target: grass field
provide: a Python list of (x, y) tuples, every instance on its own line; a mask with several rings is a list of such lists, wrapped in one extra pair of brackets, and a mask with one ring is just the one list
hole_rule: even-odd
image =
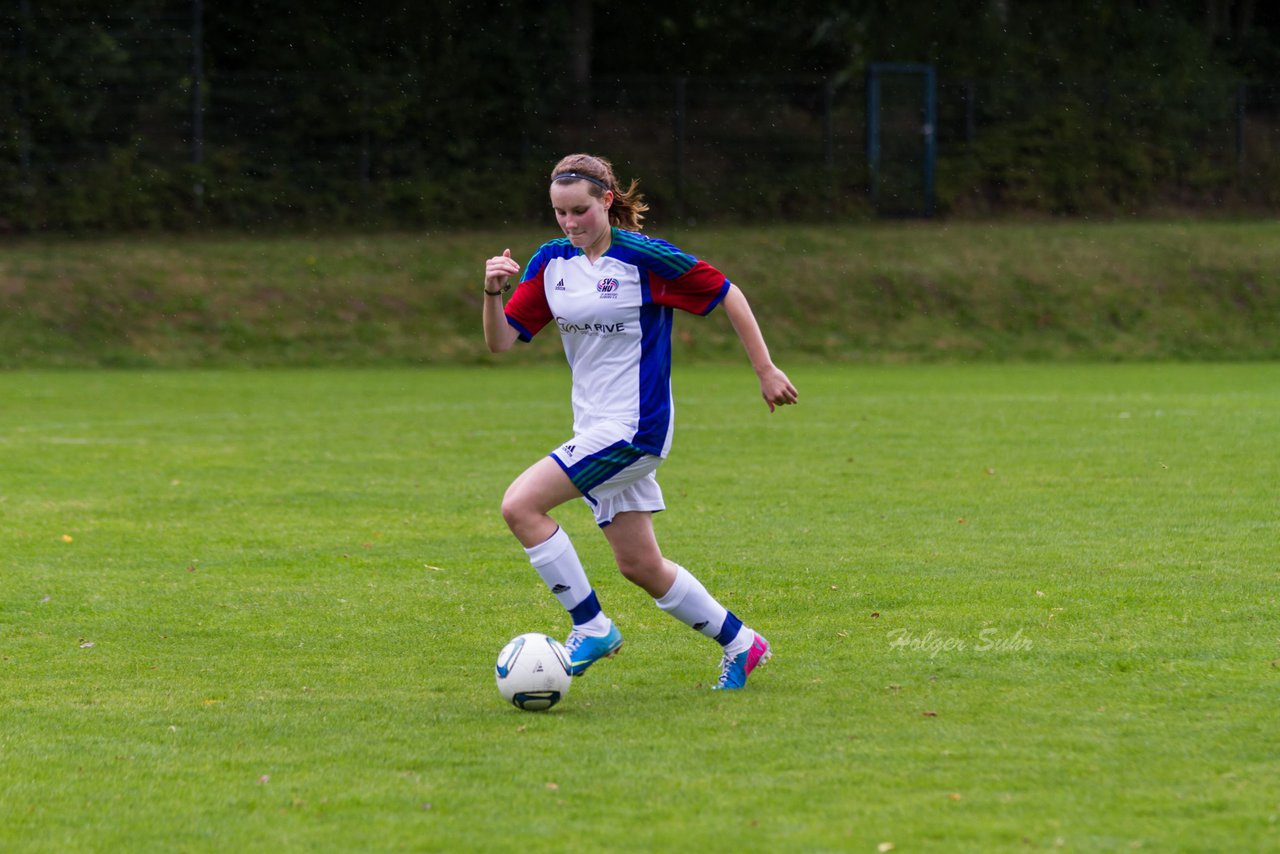
[(503, 705), (493, 685), (492, 661), (508, 636), (532, 630), (564, 634), (567, 622), (501, 523), (496, 504), (509, 478), (567, 435), (567, 376), (562, 368), (532, 366), (363, 371), (0, 373), (0, 851), (997, 851), (1251, 851), (1280, 848), (1280, 623), (1278, 612), (1280, 365), (793, 367), (802, 405), (769, 416), (746, 367), (678, 367), (679, 430), (662, 478), (671, 510), (656, 520), (665, 549), (772, 640), (777, 656), (737, 695), (714, 694), (715, 646), (667, 617), (613, 571), (584, 506), (559, 511), (628, 643), (622, 655), (593, 669), (553, 712), (530, 715)]

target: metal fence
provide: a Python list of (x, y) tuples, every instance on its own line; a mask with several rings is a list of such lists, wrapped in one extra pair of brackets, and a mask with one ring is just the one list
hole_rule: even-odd
[[(177, 14), (154, 21), (137, 47), (146, 64), (121, 77), (67, 80), (29, 70), (20, 33), (7, 32), (8, 72), (0, 72), (0, 229), (237, 223), (310, 216), (404, 223), (451, 221), (459, 196), (477, 188), (505, 187), (503, 209), (508, 217), (545, 207), (540, 184), (514, 191), (511, 175), (542, 174), (561, 153), (585, 149), (610, 155), (624, 175), (639, 175), (654, 207), (683, 220), (812, 218), (868, 211), (867, 91), (864, 79), (595, 77), (588, 111), (556, 108), (554, 98), (527, 98), (544, 106), (524, 111), (511, 127), (493, 128), (469, 113), (464, 96), (451, 103), (427, 95), (431, 88), (418, 71), (364, 76), (330, 68), (303, 75), (205, 73), (192, 18)], [(1033, 87), (1020, 80), (952, 80), (942, 74), (937, 81), (935, 125), (919, 131), (934, 134), (942, 210), (1034, 204), (1054, 163), (1074, 157), (1099, 159), (1135, 140), (1141, 144), (1104, 174), (1085, 163), (1076, 170), (1106, 190), (1117, 182), (1156, 183), (1161, 199), (1196, 204), (1231, 197), (1270, 204), (1280, 200), (1280, 83), (1067, 80)], [(1085, 208), (1099, 200), (1076, 188), (1077, 202)]]

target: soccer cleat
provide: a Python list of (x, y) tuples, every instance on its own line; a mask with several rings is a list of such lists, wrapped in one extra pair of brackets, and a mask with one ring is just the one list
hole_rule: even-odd
[(594, 663), (601, 658), (614, 657), (624, 642), (617, 626), (612, 624), (610, 630), (605, 636), (599, 637), (587, 635), (574, 628), (563, 645), (569, 654), (571, 675), (580, 676)]
[(733, 657), (727, 653), (722, 660), (720, 679), (713, 690), (731, 690), (745, 687), (747, 678), (756, 667), (767, 662), (772, 654), (768, 641), (757, 633), (750, 649)]

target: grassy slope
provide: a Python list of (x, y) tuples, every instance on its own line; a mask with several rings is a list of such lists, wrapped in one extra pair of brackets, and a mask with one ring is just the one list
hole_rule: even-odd
[[(825, 228), (806, 226), (670, 231), (660, 233), (722, 268), (750, 294), (775, 349), (797, 358), (850, 361), (990, 359), (1280, 359), (1280, 231), (1272, 223), (970, 224), (929, 223)], [(525, 260), (551, 230), (508, 233), (200, 239), (158, 238), (10, 243), (0, 255), (0, 367), (384, 364), (470, 362), (486, 358), (477, 331), (479, 273), (484, 257), (507, 246)], [(681, 355), (721, 359), (737, 347), (722, 317), (701, 326), (686, 318), (677, 327)], [(557, 358), (555, 345), (533, 349), (524, 358)]]
[[(563, 368), (395, 371), (0, 373), (0, 850), (563, 850), (570, 839), (590, 839), (611, 850), (898, 850), (1263, 850), (1276, 847), (1276, 582), (1275, 437), (1280, 429), (1276, 366), (796, 366), (802, 406), (767, 416), (746, 367), (679, 369), (680, 431), (662, 477), (672, 510), (657, 521), (665, 547), (738, 612), (768, 632), (779, 654), (740, 696), (710, 695), (715, 651), (617, 577), (583, 507), (559, 512), (629, 641), (625, 654), (587, 675), (555, 712), (538, 717), (503, 707), (492, 684), (491, 660), (507, 637), (526, 630), (563, 631), (563, 617), (500, 524), (497, 500), (512, 474), (564, 436), (567, 422)], [(1010, 647), (980, 649), (984, 629)]]

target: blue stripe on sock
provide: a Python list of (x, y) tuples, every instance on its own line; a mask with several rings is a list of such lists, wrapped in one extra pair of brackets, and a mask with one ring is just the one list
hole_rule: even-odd
[(602, 612), (595, 591), (593, 590), (588, 596), (577, 605), (568, 610), (574, 625), (580, 625), (589, 621)]
[(742, 622), (730, 610), (727, 614), (721, 629), (714, 639), (722, 646), (726, 646), (734, 640), (742, 627)]

